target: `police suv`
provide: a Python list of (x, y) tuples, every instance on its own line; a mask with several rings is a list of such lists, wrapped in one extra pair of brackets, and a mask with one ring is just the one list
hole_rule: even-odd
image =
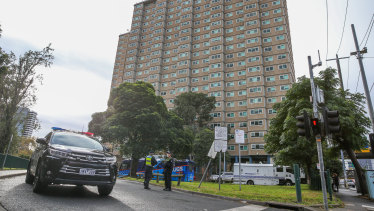
[(35, 141), (39, 144), (31, 157), (27, 170), (25, 182), (29, 184), (33, 184), (33, 192), (39, 193), (46, 189), (49, 184), (71, 184), (80, 186), (85, 185), (97, 186), (100, 195), (105, 196), (110, 194), (116, 181), (117, 172), (116, 157), (109, 153), (101, 143), (86, 135), (58, 128), (51, 128), (55, 129), (44, 138), (39, 138)]

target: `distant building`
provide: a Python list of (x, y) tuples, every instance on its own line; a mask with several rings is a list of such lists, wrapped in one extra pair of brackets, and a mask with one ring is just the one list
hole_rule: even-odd
[(16, 124), (18, 135), (24, 137), (31, 137), (34, 129), (37, 115), (37, 113), (27, 108), (19, 108), (17, 112), (17, 124)]
[[(173, 109), (175, 97), (184, 92), (197, 92), (216, 97), (216, 109), (210, 115), (214, 118), (210, 126), (229, 126), (231, 129), (228, 152), (237, 163), (240, 149), (242, 162), (257, 163), (272, 163), (271, 155), (264, 151), (264, 136), (269, 129), (269, 120), (276, 115), (276, 111), (273, 107), (274, 103), (283, 101), (287, 92), (295, 81), (295, 74), (287, 5), (287, 0), (150, 0), (145, 0), (134, 5), (131, 32), (120, 35), (118, 44), (112, 79), (112, 88), (118, 87), (122, 82), (130, 82), (143, 81), (151, 83), (154, 87), (157, 95), (162, 96), (168, 109)], [(236, 144), (233, 138), (235, 129), (245, 130), (245, 143), (240, 145)]]

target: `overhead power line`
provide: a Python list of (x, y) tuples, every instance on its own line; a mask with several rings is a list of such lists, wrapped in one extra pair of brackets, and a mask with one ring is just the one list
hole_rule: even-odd
[[(373, 27), (374, 23), (374, 18), (373, 21), (372, 20), (371, 25), (368, 36), (367, 37), (364, 47), (366, 47), (368, 41)], [(374, 17), (374, 14), (373, 15)]]
[(371, 92), (372, 89), (374, 85), (374, 81), (371, 87), (369, 92)]
[(326, 26), (328, 26), (326, 27), (327, 33), (327, 42), (326, 57), (326, 61), (328, 57), (329, 38), (329, 32), (328, 28), (329, 28), (328, 25), (329, 25), (328, 22), (329, 24), (328, 19), (328, 2), (327, 0), (325, 1), (326, 3), (326, 14), (327, 22)]
[(348, 6), (349, 0), (347, 0), (346, 3), (346, 8), (344, 21), (343, 26), (341, 37), (339, 44), (339, 46), (336, 54), (338, 54), (339, 51), (341, 46), (342, 41), (344, 34), (345, 27), (347, 14), (348, 8)]
[[(366, 32), (360, 44), (360, 46), (361, 46), (365, 39), (365, 38), (368, 34), (369, 32), (369, 34), (368, 38), (370, 36), (370, 32), (372, 28), (374, 17), (374, 12), (373, 14), (370, 21)], [(367, 44), (367, 41), (366, 42)]]

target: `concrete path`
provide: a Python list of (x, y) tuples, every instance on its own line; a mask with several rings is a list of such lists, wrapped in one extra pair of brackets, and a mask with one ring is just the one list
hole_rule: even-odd
[(27, 170), (0, 170), (0, 179), (16, 176), (18, 176), (26, 174)]
[(352, 188), (348, 189), (341, 188), (337, 194), (336, 192), (336, 196), (342, 200), (344, 202), (345, 206), (344, 208), (335, 208), (330, 210), (337, 211), (361, 211), (372, 210), (374, 211), (374, 201), (370, 201), (367, 197), (360, 196), (362, 195), (358, 193), (355, 191), (357, 190)]

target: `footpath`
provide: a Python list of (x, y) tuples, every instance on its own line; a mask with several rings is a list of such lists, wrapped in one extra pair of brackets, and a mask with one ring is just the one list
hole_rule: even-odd
[(0, 170), (0, 179), (1, 179), (17, 176), (25, 175), (27, 171), (28, 170)]
[(363, 196), (355, 191), (357, 190), (352, 188), (348, 189), (342, 188), (338, 190), (340, 191), (336, 193), (335, 193), (337, 197), (341, 199), (344, 203), (345, 207), (343, 208), (338, 208), (330, 209), (333, 211), (365, 211), (370, 210), (374, 211), (374, 201), (369, 199), (368, 196)]

